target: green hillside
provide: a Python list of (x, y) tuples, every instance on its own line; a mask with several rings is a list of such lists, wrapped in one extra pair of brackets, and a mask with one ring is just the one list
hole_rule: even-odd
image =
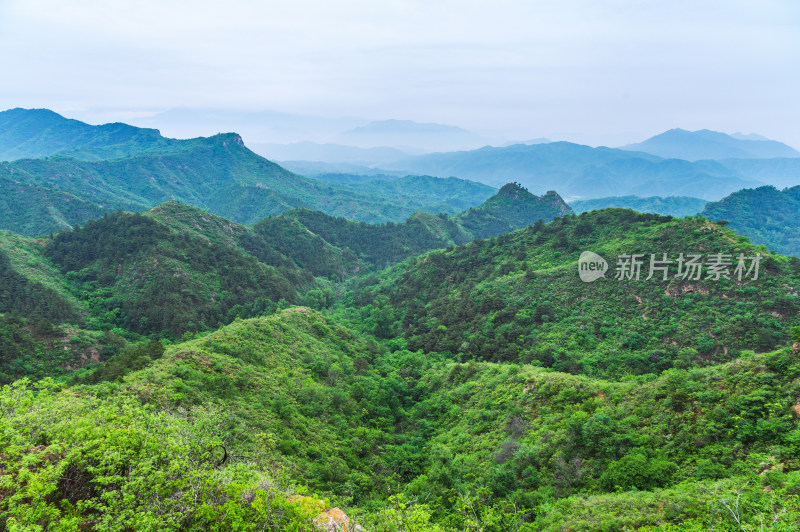
[[(539, 223), (522, 230), (448, 250), (435, 251), (411, 259), (379, 275), (378, 282), (367, 280), (353, 294), (353, 302), (368, 314), (373, 307), (386, 308), (380, 323), (375, 325), (385, 336), (402, 335), (412, 350), (445, 351), (470, 359), (537, 364), (566, 372), (618, 378), (628, 373), (642, 374), (730, 360), (743, 349), (768, 350), (785, 342), (787, 326), (796, 324), (799, 305), (800, 261), (767, 253), (731, 231), (700, 219), (681, 219), (610, 209), (559, 218), (549, 224)], [(700, 253), (704, 262), (717, 253), (729, 254), (728, 278), (710, 279), (705, 265), (700, 280), (676, 278), (678, 254)], [(588, 249), (607, 259), (610, 270), (603, 279), (584, 284), (577, 274), (579, 254)], [(617, 256), (624, 254), (643, 254), (641, 279), (615, 279)], [(762, 256), (759, 278), (737, 280), (734, 270), (740, 252), (747, 257)], [(650, 253), (660, 259), (665, 252), (673, 262), (667, 281), (658, 269), (653, 279), (647, 280)]]
[(114, 381), (68, 387), (21, 382), (0, 390), (5, 413), (2, 432), (4, 480), (0, 519), (5, 526), (103, 526), (108, 529), (165, 530), (310, 530), (321, 509), (336, 505), (367, 530), (459, 531), (464, 530), (561, 530), (567, 521), (576, 530), (619, 530), (649, 526), (651, 530), (743, 530), (723, 505), (740, 499), (736, 517), (748, 527), (769, 519), (771, 530), (789, 530), (798, 523), (796, 448), (800, 433), (793, 408), (800, 397), (800, 364), (789, 349), (761, 355), (746, 353), (734, 362), (705, 368), (671, 369), (663, 374), (614, 382), (566, 374), (531, 365), (455, 362), (435, 353), (393, 352), (309, 309), (296, 307), (265, 318), (239, 321), (207, 336), (169, 347), (146, 367)]
[[(266, 219), (251, 228), (191, 206), (169, 201), (141, 214), (117, 212), (48, 238), (36, 239), (0, 232), (0, 450), (0, 530), (316, 530), (334, 516), (352, 529), (398, 531), (717, 530), (795, 530), (799, 524), (800, 360), (789, 342), (800, 341), (800, 260), (770, 253), (729, 229), (698, 217), (680, 219), (613, 208), (573, 215), (557, 195), (535, 196), (511, 183), (482, 205), (455, 216), (420, 213), (401, 224), (368, 225), (301, 208)], [(645, 279), (651, 254), (676, 260), (681, 253), (703, 255), (700, 279), (667, 278)], [(587, 284), (577, 274), (582, 251), (592, 251), (609, 261), (606, 276)], [(644, 254), (641, 279), (615, 279), (618, 255)], [(714, 279), (708, 259), (716, 253), (730, 254), (729, 278)], [(758, 276), (733, 270), (738, 254), (761, 257)], [(508, 224), (522, 229), (472, 241), (474, 235), (502, 230)]]
[(188, 142), (163, 138), (157, 130), (137, 128), (126, 124), (118, 123), (95, 126), (67, 118), (47, 109), (26, 109), (17, 108), (0, 112), (0, 161), (10, 161), (26, 158), (39, 158), (54, 155), (61, 155), (83, 160), (93, 160), (128, 157), (144, 152), (173, 151), (180, 145), (186, 145)]
[(98, 218), (109, 211), (92, 202), (79, 198), (70, 193), (57, 191), (40, 186), (22, 183), (0, 176), (0, 188), (3, 192), (0, 202), (0, 227), (18, 234), (30, 236), (44, 235), (52, 232), (82, 224), (89, 220)]
[[(349, 252), (368, 263), (381, 268), (433, 249), (463, 244), (477, 238), (494, 236), (530, 225), (540, 220), (549, 221), (572, 211), (554, 191), (538, 198), (517, 184), (507, 184), (496, 194), (480, 205), (452, 217), (441, 214), (436, 215), (420, 212), (414, 214), (401, 224), (390, 223), (379, 225), (371, 225), (333, 217), (320, 212), (303, 209), (291, 211), (280, 217), (265, 219), (254, 226), (254, 230), (267, 238), (286, 255), (297, 258), (301, 255), (308, 257), (311, 251), (323, 249), (317, 245), (309, 249), (296, 238), (285, 239), (287, 219), (292, 219), (294, 227), (304, 227), (309, 233), (321, 238), (326, 242)], [(313, 259), (324, 265), (327, 259), (321, 256)]]
[(301, 272), (291, 263), (270, 265), (258, 260), (238, 245), (240, 236), (248, 232), (247, 228), (187, 206), (167, 203), (144, 214), (119, 213), (88, 223), (79, 229), (60, 233), (47, 245), (46, 254), (69, 280), (73, 291), (83, 299), (92, 302), (95, 319), (102, 320), (109, 326), (118, 326), (141, 333), (168, 333), (178, 337), (185, 332), (215, 328), (239, 315), (273, 309), (279, 301), (297, 302), (297, 287), (314, 281), (312, 276)]
[(800, 186), (780, 190), (771, 186), (738, 191), (720, 201), (707, 204), (702, 214), (712, 220), (723, 220), (729, 222), (731, 228), (751, 239), (755, 244), (762, 244), (782, 254), (800, 256)]

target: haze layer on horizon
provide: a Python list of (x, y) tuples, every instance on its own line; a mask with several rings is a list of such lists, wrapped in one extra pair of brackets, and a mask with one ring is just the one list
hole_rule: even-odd
[[(43, 107), (94, 123), (113, 120), (130, 121), (176, 107), (275, 111), (328, 118), (350, 116), (373, 120), (395, 118), (457, 125), (483, 134), (514, 139), (545, 137), (612, 146), (633, 142), (674, 127), (763, 134), (800, 148), (800, 109), (795, 92), (800, 83), (800, 4), (793, 1), (651, 1), (632, 3), (613, 0), (545, 2), (507, 1), (482, 2), (444, 1), (345, 2), (299, 1), (290, 3), (126, 0), (116, 1), (0, 0), (0, 68), (0, 108)], [(195, 134), (215, 133), (213, 123)]]

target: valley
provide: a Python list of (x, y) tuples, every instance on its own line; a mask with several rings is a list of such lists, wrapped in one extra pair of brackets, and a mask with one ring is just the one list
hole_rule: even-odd
[[(250, 151), (237, 133), (180, 140), (123, 124), (92, 126), (48, 112), (13, 110), (0, 115), (0, 223), (0, 530), (367, 530), (371, 531), (748, 530), (793, 530), (800, 519), (800, 258), (792, 235), (800, 216), (795, 187), (781, 190), (753, 177), (792, 168), (791, 153), (773, 144), (734, 165), (725, 158), (744, 146), (712, 135), (720, 159), (676, 160), (641, 151), (552, 142), (410, 156), (385, 166), (398, 174), (327, 173), (304, 177)], [(577, 273), (584, 250), (608, 262), (602, 276), (587, 283)], [(703, 257), (695, 276), (679, 273), (684, 256)], [(624, 258), (641, 257), (642, 276), (623, 275)], [(383, 123), (351, 131), (353, 137), (391, 126), (414, 131), (416, 125)], [(646, 268), (659, 258), (671, 264), (664, 276)], [(760, 267), (736, 276), (737, 257)], [(469, 132), (445, 129), (455, 139)]]

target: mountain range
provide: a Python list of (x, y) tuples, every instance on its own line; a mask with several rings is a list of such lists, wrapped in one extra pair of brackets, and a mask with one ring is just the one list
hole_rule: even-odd
[(589, 211), (611, 208), (626, 208), (645, 213), (652, 213), (668, 215), (676, 217), (683, 217), (696, 215), (702, 210), (708, 202), (698, 198), (675, 196), (660, 197), (620, 196), (609, 197), (586, 200), (574, 200), (569, 203), (571, 208), (578, 214)]
[(391, 196), (381, 191), (384, 183), (356, 188), (307, 178), (292, 173), (250, 151), (237, 134), (220, 134), (213, 137), (181, 140), (163, 138), (156, 130), (143, 130), (120, 124), (93, 126), (64, 118), (50, 111), (13, 109), (0, 114), (0, 120), (5, 126), (0, 147), (9, 158), (26, 155), (46, 158), (23, 158), (0, 164), (0, 176), (9, 189), (4, 211), (0, 211), (0, 227), (35, 234), (44, 234), (85, 221), (100, 213), (116, 210), (142, 211), (165, 201), (179, 201), (200, 207), (242, 223), (253, 223), (265, 217), (299, 207), (318, 209), (331, 214), (369, 222), (398, 221), (419, 210), (454, 213), (480, 203), (492, 194), (493, 188), (461, 180), (449, 180), (446, 187), (437, 186), (434, 178), (416, 178), (397, 181)]
[[(34, 523), (126, 524), (155, 523), (159, 529), (297, 529), (333, 515), (372, 530), (397, 530), (412, 517), (417, 529), (440, 532), (470, 529), (473, 522), (488, 530), (557, 530), (566, 522), (587, 530), (674, 526), (725, 529), (730, 521), (715, 497), (745, 497), (753, 519), (771, 516), (776, 500), (787, 510), (778, 517), (792, 523), (800, 514), (792, 494), (800, 478), (790, 467), (799, 431), (794, 410), (800, 364), (786, 341), (800, 309), (800, 262), (768, 252), (725, 227), (699, 218), (680, 219), (611, 208), (527, 224), (518, 230), (387, 262), (387, 270), (368, 256), (392, 250), (392, 234), (412, 238), (427, 219), (431, 236), (455, 219), (430, 215), (407, 222), (416, 230), (397, 234), (389, 223), (375, 239), (361, 238), (363, 225), (299, 209), (249, 228), (192, 207), (170, 201), (143, 214), (115, 213), (43, 240), (0, 232), (0, 370), (5, 383), (24, 377), (52, 377), (36, 383), (26, 379), (0, 389), (4, 412), (3, 492), (27, 496), (0, 498), (0, 513)], [(586, 284), (576, 275), (580, 254), (587, 248), (610, 260), (627, 253), (678, 255), (685, 250), (762, 257), (760, 277), (714, 279), (706, 265), (698, 279), (623, 279), (611, 275)], [(493, 220), (538, 206), (565, 211), (554, 194), (537, 199), (513, 183), (463, 219)]]
[(642, 142), (623, 146), (622, 149), (649, 153), (665, 158), (682, 159), (692, 161), (706, 159), (753, 159), (776, 158), (795, 158), (800, 157), (800, 152), (783, 143), (758, 136), (730, 135), (710, 130), (688, 131), (676, 128), (650, 138)]
[(430, 154), (412, 157), (384, 166), (388, 169), (437, 176), (456, 176), (496, 186), (499, 181), (515, 180), (537, 194), (553, 189), (568, 198), (591, 198), (623, 195), (658, 196), (684, 195), (706, 199), (718, 199), (731, 192), (761, 183), (740, 174), (716, 161), (692, 162), (672, 159), (668, 160), (650, 154), (603, 147), (597, 148), (565, 142), (555, 142), (543, 144), (510, 146), (502, 148), (488, 147), (470, 151)]

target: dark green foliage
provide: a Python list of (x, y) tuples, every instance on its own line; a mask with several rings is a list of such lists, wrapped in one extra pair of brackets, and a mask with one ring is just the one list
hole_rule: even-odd
[(0, 313), (12, 312), (36, 318), (41, 318), (54, 322), (75, 322), (80, 320), (81, 314), (72, 301), (67, 300), (64, 296), (51, 288), (25, 277), (13, 268), (6, 252), (0, 248)]
[[(554, 191), (538, 198), (516, 184), (509, 184), (481, 205), (454, 217), (418, 212), (404, 222), (373, 225), (330, 216), (318, 211), (303, 209), (288, 212), (284, 215), (263, 220), (254, 226), (255, 232), (261, 235), (274, 247), (300, 264), (306, 265), (316, 273), (326, 275), (340, 275), (348, 269), (352, 270), (354, 257), (381, 268), (433, 249), (466, 243), (476, 238), (494, 236), (541, 221), (548, 221), (572, 211)], [(332, 250), (331, 245), (345, 251), (341, 258)]]
[(58, 230), (71, 227), (102, 216), (108, 210), (94, 203), (79, 198), (69, 193), (55, 191), (39, 186), (19, 183), (5, 177), (0, 177), (0, 227), (20, 234), (32, 236), (45, 234)]
[(732, 229), (747, 237), (756, 244), (762, 244), (782, 254), (800, 256), (800, 185), (780, 191), (774, 187), (768, 186), (754, 189), (747, 189), (736, 192), (718, 202), (709, 203), (702, 212), (703, 216), (711, 220), (726, 220)]
[(130, 372), (140, 370), (148, 366), (163, 356), (164, 352), (164, 346), (160, 341), (152, 340), (150, 342), (137, 346), (129, 346), (123, 349), (117, 354), (110, 359), (106, 361), (103, 365), (83, 379), (87, 383), (97, 383), (103, 381), (113, 381), (121, 378)]
[(508, 183), (502, 187), (497, 194), (479, 206), (472, 208), (458, 216), (460, 223), (473, 238), (486, 238), (503, 234), (534, 223), (541, 220), (546, 222), (561, 216), (572, 214), (572, 210), (555, 191), (549, 191), (543, 196), (533, 196), (528, 190), (516, 183)]
[[(297, 297), (294, 281), (298, 281), (301, 277), (290, 280), (274, 266), (266, 265), (236, 246), (224, 241), (210, 241), (208, 237), (188, 231), (174, 232), (167, 223), (158, 219), (170, 217), (162, 210), (156, 210), (150, 215), (120, 213), (87, 223), (84, 227), (59, 234), (48, 244), (46, 252), (74, 284), (80, 297), (94, 301), (95, 313), (110, 312), (119, 307), (119, 316), (108, 326), (120, 326), (141, 333), (168, 333), (178, 337), (187, 331), (196, 331), (216, 327), (231, 319), (230, 312), (236, 306), (246, 315), (245, 309), (261, 298), (276, 303), (282, 300), (293, 302)], [(203, 218), (204, 213), (187, 208), (179, 209), (171, 213)]]

